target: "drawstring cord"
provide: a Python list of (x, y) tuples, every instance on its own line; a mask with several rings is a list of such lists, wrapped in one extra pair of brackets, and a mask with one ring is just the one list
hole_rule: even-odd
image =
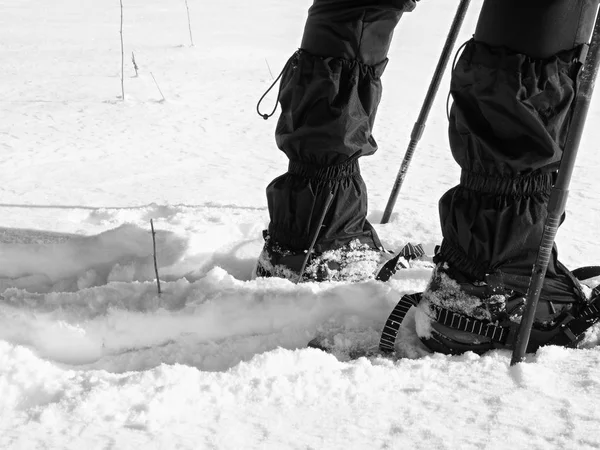
[(281, 87), (280, 85), (274, 107), (271, 114), (261, 113), (260, 108), (261, 103), (267, 95), (273, 88), (281, 78), (283, 74), (290, 64), (291, 64), (294, 69), (297, 66), (291, 62), (298, 56), (299, 51), (296, 51), (288, 60), (275, 80), (261, 97), (258, 102), (256, 108), (257, 113), (265, 120), (269, 119), (270, 117), (274, 115), (278, 105), (281, 93)]
[[(454, 56), (453, 62), (452, 65), (451, 72), (453, 72), (456, 66), (457, 62), (457, 60), (461, 52), (467, 44), (470, 41), (466, 41), (458, 48)], [(451, 95), (450, 90), (447, 95), (446, 106), (447, 119), (450, 121), (450, 101)]]

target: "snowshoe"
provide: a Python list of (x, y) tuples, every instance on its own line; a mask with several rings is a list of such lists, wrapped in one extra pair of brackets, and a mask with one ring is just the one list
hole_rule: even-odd
[(359, 282), (374, 279), (386, 281), (400, 268), (410, 267), (410, 260), (414, 260), (424, 257), (424, 252), (421, 245), (407, 244), (396, 256), (385, 250), (373, 248), (356, 240), (352, 241), (340, 248), (319, 253), (312, 253), (308, 259), (304, 271), (300, 273), (307, 255), (306, 251), (295, 251), (284, 248), (271, 240), (265, 232), (265, 244), (257, 262), (255, 273), (256, 277), (276, 277), (285, 278), (295, 282), (302, 281), (338, 281)]
[[(386, 321), (381, 337), (379, 347), (383, 352), (390, 353), (394, 351), (396, 337), (400, 326), (410, 307), (416, 306), (417, 332), (423, 342), (431, 351), (449, 354), (459, 354), (469, 351), (481, 354), (495, 348), (512, 348), (525, 302), (525, 295), (485, 283), (474, 283), (459, 282), (447, 274), (448, 266), (437, 265), (427, 291), (403, 296)], [(534, 323), (527, 352), (534, 352), (542, 345), (557, 345), (576, 348), (585, 336), (585, 332), (600, 320), (600, 287), (596, 286), (585, 300), (564, 305), (559, 311), (555, 306), (552, 313)], [(600, 267), (587, 267), (573, 271), (573, 275), (584, 281), (600, 275)]]

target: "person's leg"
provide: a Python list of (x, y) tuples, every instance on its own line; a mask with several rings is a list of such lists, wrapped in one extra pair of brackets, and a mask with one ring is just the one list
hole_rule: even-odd
[[(289, 159), (288, 172), (271, 182), (267, 188), (270, 223), (265, 235), (266, 243), (258, 262), (257, 276), (296, 277), (322, 214), (328, 194), (333, 191), (333, 197), (315, 246), (316, 256), (328, 251), (349, 248), (379, 252), (381, 245), (374, 230), (367, 220), (367, 195), (365, 185), (359, 171), (358, 158), (375, 152), (378, 147), (371, 133), (381, 95), (381, 77), (387, 62), (387, 54), (394, 29), (403, 12), (415, 8), (412, 0), (392, 0), (376, 2), (365, 0), (316, 0), (309, 11), (300, 50), (295, 53), (284, 70), (280, 90), (281, 113), (276, 129), (276, 143)], [(343, 277), (339, 265), (311, 264), (306, 277), (314, 279), (327, 279)]]
[[(450, 146), (455, 159), (462, 169), (460, 184), (446, 193), (439, 202), (443, 241), (437, 257), (438, 264), (424, 298), (430, 303), (477, 318), (495, 321), (510, 318), (506, 302), (512, 295), (526, 293), (543, 231), (549, 197), (569, 128), (580, 63), (578, 59), (582, 43), (589, 41), (599, 0), (486, 0), (483, 5), (474, 39), (468, 42), (452, 74), (451, 91), (453, 98), (449, 130)], [(549, 266), (536, 315), (536, 326), (548, 325), (565, 310), (582, 300), (584, 296), (578, 283), (567, 269), (558, 262), (555, 248)], [(431, 331), (424, 327), (420, 334), (425, 336)]]

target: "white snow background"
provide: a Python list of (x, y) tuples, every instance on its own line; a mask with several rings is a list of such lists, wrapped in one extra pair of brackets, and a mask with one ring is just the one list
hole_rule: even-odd
[[(190, 43), (185, 1), (124, 0), (125, 100), (121, 100), (120, 2), (68, 0), (4, 0), (0, 20), (0, 449), (579, 449), (600, 448), (600, 328), (594, 327), (580, 350), (547, 347), (511, 368), (509, 350), (453, 357), (426, 353), (413, 332), (414, 317), (410, 314), (397, 346), (402, 359), (347, 359), (353, 349), (376, 344), (385, 319), (402, 294), (425, 289), (431, 269), (415, 267), (398, 272), (390, 282), (294, 284), (284, 279), (250, 279), (268, 219), (265, 185), (286, 170), (287, 161), (275, 145), (273, 136), (277, 115), (266, 122), (255, 113), (256, 102), (298, 46), (310, 0), (188, 1), (194, 45)], [(384, 82), (384, 93), (375, 132), (381, 150), (360, 162), (371, 200), (369, 215), (387, 248), (398, 249), (407, 242), (422, 243), (430, 255), (441, 239), (437, 214), (437, 198), (458, 182), (459, 172), (447, 146), (445, 103), (449, 80), (446, 75), (389, 224), (379, 222), (458, 2), (423, 0), (415, 12), (405, 15), (397, 29)], [(561, 258), (570, 268), (600, 263), (599, 112), (598, 93), (592, 105), (571, 187), (568, 216), (557, 237)], [(318, 333), (329, 333), (335, 341), (335, 355), (304, 347)], [(458, 42), (468, 40), (474, 29), (480, 1), (473, 1)], [(158, 297), (149, 219), (154, 221), (162, 295)], [(267, 113), (275, 103), (275, 88), (262, 105)], [(135, 77), (132, 52), (140, 71)]]

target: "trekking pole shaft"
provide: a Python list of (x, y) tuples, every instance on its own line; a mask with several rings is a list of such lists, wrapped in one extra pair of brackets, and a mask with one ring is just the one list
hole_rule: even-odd
[(413, 128), (410, 141), (402, 163), (395, 181), (382, 218), (381, 223), (384, 224), (389, 221), (399, 193), (417, 145), (422, 136), (426, 122), (445, 71), (459, 32), (467, 12), (471, 0), (461, 0), (450, 29), (441, 55), (436, 68), (418, 118)]
[(308, 248), (304, 259), (301, 266), (299, 275), (297, 279), (296, 283), (298, 283), (302, 280), (303, 276), (305, 270), (315, 245), (327, 213), (332, 202), (334, 196), (334, 192), (330, 191), (327, 196), (325, 202), (321, 215), (318, 220), (318, 222), (313, 234), (312, 239)]
[(597, 16), (592, 39), (579, 83), (579, 90), (576, 97), (571, 126), (565, 145), (557, 179), (552, 191), (548, 204), (548, 214), (545, 224), (538, 255), (533, 270), (527, 294), (526, 305), (516, 339), (511, 361), (511, 366), (522, 361), (528, 345), (537, 306), (554, 244), (554, 240), (565, 208), (568, 195), (568, 190), (580, 143), (582, 136), (600, 62), (600, 16)]

